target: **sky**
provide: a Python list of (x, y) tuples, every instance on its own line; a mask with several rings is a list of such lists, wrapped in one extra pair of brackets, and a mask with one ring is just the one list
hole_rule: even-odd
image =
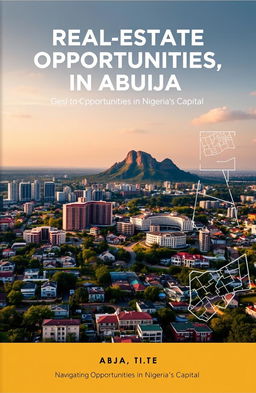
[[(2, 161), (2, 166), (63, 167), (107, 167), (123, 159), (130, 149), (146, 151), (159, 160), (169, 157), (182, 169), (199, 168), (199, 131), (236, 131), (235, 139), (237, 164), (238, 170), (255, 170), (256, 128), (256, 53), (255, 49), (256, 33), (255, 24), (256, 2), (152, 2), (91, 2), (7, 1), (2, 3), (3, 10), (2, 21)], [(103, 28), (111, 38), (120, 28), (143, 29), (155, 28), (166, 29), (188, 28), (205, 29), (203, 50), (216, 52), (217, 62), (222, 64), (221, 71), (206, 70), (179, 70), (149, 71), (156, 76), (156, 72), (167, 74), (176, 73), (183, 91), (155, 92), (97, 92), (69, 92), (69, 71), (64, 67), (57, 69), (38, 69), (33, 62), (34, 55), (40, 51), (52, 52), (52, 32), (53, 28), (66, 29), (92, 29), (96, 32)], [(152, 99), (203, 98), (203, 105), (161, 105), (153, 107), (145, 105), (111, 106), (53, 105), (51, 99), (81, 98), (130, 99), (148, 97)], [(106, 71), (93, 70), (92, 74), (97, 82)], [(75, 68), (82, 75), (87, 72), (82, 68)], [(72, 50), (85, 51), (89, 49), (72, 47)], [(147, 45), (143, 50), (151, 50)], [(111, 75), (115, 74), (116, 70), (112, 70)], [(88, 50), (98, 51), (92, 47)], [(188, 47), (182, 50), (192, 50)], [(118, 70), (122, 73), (128, 70)]]

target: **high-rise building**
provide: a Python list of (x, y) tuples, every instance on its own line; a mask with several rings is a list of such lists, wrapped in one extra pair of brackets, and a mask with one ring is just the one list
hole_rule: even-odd
[(31, 201), (31, 183), (29, 182), (21, 182), (19, 185), (19, 201), (22, 202), (26, 202)]
[(230, 218), (236, 218), (237, 216), (237, 211), (235, 207), (229, 207), (227, 210), (227, 217)]
[(38, 180), (34, 180), (34, 181), (31, 185), (31, 192), (32, 200), (36, 201), (40, 201), (41, 199), (41, 186), (39, 181)]
[(44, 182), (44, 201), (47, 202), (51, 202), (55, 200), (55, 183), (53, 182)]
[(103, 191), (101, 190), (93, 190), (92, 193), (92, 200), (95, 201), (102, 201), (103, 199)]
[(0, 195), (0, 212), (4, 211), (3, 210), (3, 195)]
[(66, 193), (64, 192), (58, 191), (60, 192), (56, 192), (56, 198), (57, 202), (63, 203), (66, 202), (67, 198), (66, 200)]
[(17, 202), (19, 198), (19, 184), (15, 181), (17, 180), (13, 180), (13, 181), (8, 183), (8, 200), (15, 202)]
[(32, 202), (26, 202), (24, 205), (24, 213), (28, 214), (26, 215), (31, 215), (33, 211), (34, 203)]
[(87, 201), (92, 201), (92, 190), (91, 188), (87, 188), (85, 191), (84, 196), (85, 197)]
[(98, 225), (107, 226), (112, 224), (112, 203), (103, 201), (99, 202), (93, 201), (88, 202), (79, 202), (71, 203), (63, 205), (63, 230), (82, 230), (92, 225)]
[(203, 229), (199, 231), (199, 248), (201, 252), (208, 252), (210, 250), (211, 242), (210, 236), (210, 232), (207, 228), (203, 228)]

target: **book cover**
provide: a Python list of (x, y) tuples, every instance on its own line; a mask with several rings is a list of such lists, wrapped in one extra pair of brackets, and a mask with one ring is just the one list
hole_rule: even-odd
[(253, 377), (256, 336), (256, 84), (255, 77), (256, 1), (41, 1), (1, 1), (1, 110), (0, 260), (0, 392), (8, 393), (256, 393)]

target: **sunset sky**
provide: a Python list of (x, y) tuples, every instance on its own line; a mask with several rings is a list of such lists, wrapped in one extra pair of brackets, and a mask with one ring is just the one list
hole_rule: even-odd
[[(181, 168), (199, 168), (199, 130), (236, 130), (236, 153), (238, 169), (256, 169), (255, 153), (256, 149), (256, 53), (255, 49), (256, 35), (255, 22), (256, 2), (216, 2), (196, 3), (156, 2), (63, 2), (11, 2), (3, 2), (2, 53), (2, 160), (2, 166), (81, 167), (107, 167), (117, 161), (121, 161), (129, 150), (144, 150), (159, 160), (169, 157)], [(222, 71), (180, 70), (176, 73), (182, 86), (182, 92), (155, 93), (117, 92), (69, 92), (69, 71), (64, 68), (40, 70), (34, 66), (33, 57), (39, 50), (52, 52), (51, 38), (52, 28), (73, 29), (104, 29), (112, 36), (121, 28), (165, 28), (205, 28), (205, 50), (215, 51), (218, 62), (222, 63)], [(147, 97), (159, 99), (169, 97), (199, 98), (204, 97), (204, 105), (196, 106), (125, 106), (57, 106), (50, 103), (51, 98), (82, 97), (99, 98), (126, 98)], [(95, 77), (99, 78), (108, 70), (94, 71)], [(80, 68), (81, 75), (87, 71)], [(164, 74), (173, 72), (164, 70)]]

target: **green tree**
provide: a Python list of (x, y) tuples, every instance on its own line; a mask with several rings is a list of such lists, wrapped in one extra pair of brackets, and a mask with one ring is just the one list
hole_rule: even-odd
[(75, 288), (76, 283), (77, 279), (75, 275), (71, 273), (61, 272), (56, 272), (52, 277), (53, 281), (56, 281), (57, 283), (58, 292), (61, 294), (63, 294), (69, 290)]
[(15, 290), (19, 290), (21, 289), (23, 285), (23, 281), (21, 280), (16, 280), (18, 281), (14, 281), (12, 285), (12, 289)]
[(117, 287), (108, 287), (105, 292), (106, 300), (111, 302), (115, 302), (121, 299), (122, 297), (122, 292), (120, 288), (121, 287), (115, 286)]
[(165, 327), (169, 326), (170, 322), (174, 321), (175, 319), (175, 313), (171, 310), (167, 308), (163, 308), (157, 311), (157, 315), (161, 324)]
[(75, 307), (79, 305), (80, 303), (84, 303), (88, 302), (88, 292), (86, 288), (82, 287), (75, 289), (75, 292), (70, 298), (69, 302), (71, 307)]
[(20, 326), (22, 319), (21, 315), (17, 312), (15, 306), (6, 306), (0, 310), (0, 330), (7, 330), (11, 328), (15, 328)]
[(100, 285), (105, 285), (105, 286), (109, 284), (110, 282), (110, 275), (106, 266), (101, 266), (96, 269), (95, 274), (97, 280)]
[(17, 255), (11, 258), (11, 262), (14, 262), (15, 264), (15, 273), (20, 274), (21, 274), (25, 271), (24, 270), (28, 265), (28, 259), (21, 255)]
[(28, 334), (26, 329), (24, 328), (18, 328), (14, 329), (10, 329), (8, 332), (8, 340), (11, 342), (23, 342), (28, 340)]
[(146, 288), (144, 292), (144, 298), (147, 300), (154, 301), (159, 300), (159, 298), (160, 288), (154, 286), (150, 286)]
[(8, 301), (9, 304), (13, 305), (17, 305), (21, 303), (23, 296), (20, 290), (12, 290), (8, 293), (7, 297)]
[(54, 313), (52, 312), (48, 306), (44, 306), (39, 305), (35, 306), (32, 306), (24, 313), (23, 318), (24, 325), (27, 327), (34, 328), (37, 326), (41, 326), (44, 319), (48, 319), (53, 317)]

